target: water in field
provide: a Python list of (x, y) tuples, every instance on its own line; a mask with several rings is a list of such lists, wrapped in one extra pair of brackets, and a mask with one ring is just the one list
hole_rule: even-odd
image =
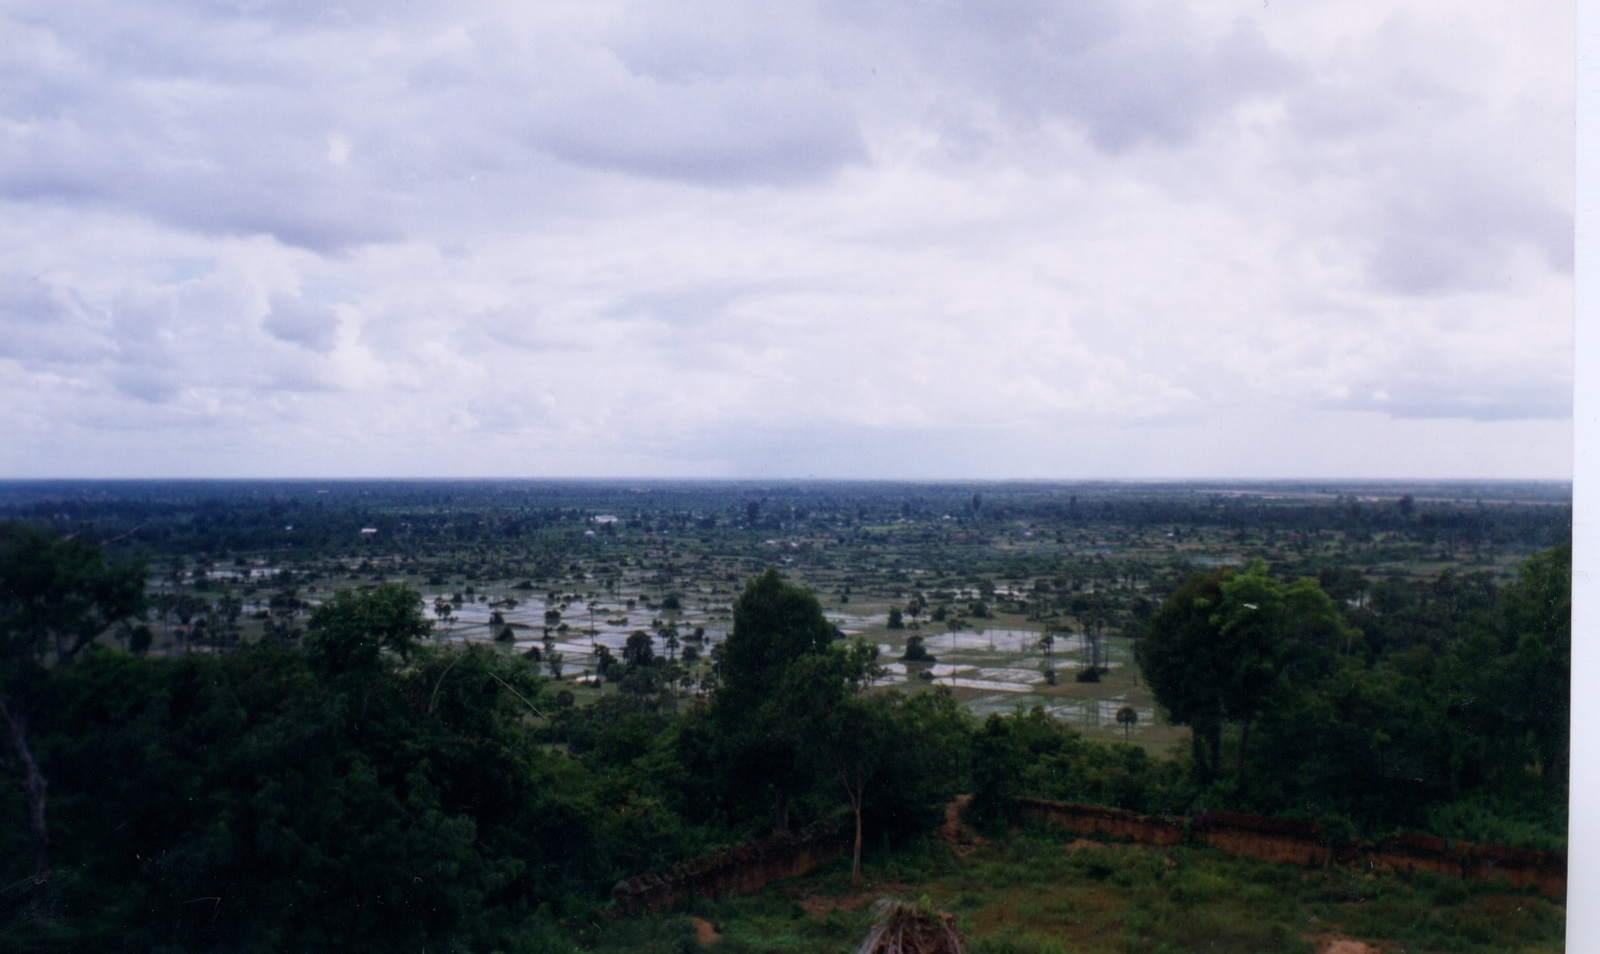
[(206, 569), (206, 577), (214, 581), (255, 580), (269, 579), (279, 572), (278, 567), (265, 567), (261, 566), (247, 567), (238, 567), (230, 565), (217, 565)]
[[(1005, 653), (1012, 654), (1038, 652), (1042, 632), (1010, 628), (944, 632), (926, 628), (921, 632), (926, 648), (935, 654), (941, 650), (948, 652), (968, 651)], [(1056, 634), (1053, 649), (1056, 655), (1084, 650), (1088, 644), (1080, 634)]]
[(587, 653), (591, 626), (595, 632), (595, 641), (619, 651), (630, 633), (641, 629), (651, 633), (656, 653), (665, 654), (665, 647), (653, 624), (657, 620), (668, 620), (676, 626), (680, 640), (686, 640), (697, 625), (705, 627), (707, 646), (725, 637), (725, 624), (715, 623), (684, 613), (666, 617), (659, 611), (639, 605), (629, 610), (625, 604), (597, 606), (592, 615), (581, 601), (572, 603), (563, 611), (559, 602), (551, 604), (538, 597), (521, 600), (513, 608), (482, 601), (464, 602), (459, 606), (453, 605), (449, 621), (438, 617), (434, 609), (436, 598), (446, 593), (425, 595), (426, 612), (434, 622), (436, 635), (455, 641), (480, 641), (492, 639), (489, 622), (492, 613), (499, 612), (506, 623), (513, 628), (519, 645), (536, 643), (541, 640), (545, 624), (544, 613), (552, 606), (562, 613), (560, 621), (568, 627), (567, 632), (554, 632), (558, 642), (581, 643)]
[[(952, 631), (926, 621), (921, 629), (885, 633), (886, 613), (852, 613), (846, 608), (826, 610), (826, 617), (848, 636), (875, 634), (881, 672), (874, 685), (932, 684), (966, 691), (968, 708), (980, 715), (1040, 705), (1060, 719), (1085, 728), (1118, 726), (1114, 715), (1125, 703), (1119, 699), (1069, 700), (1047, 688), (1041, 631), (1010, 626)], [(513, 594), (516, 604), (507, 607), (504, 595), (453, 604), (449, 621), (438, 618), (433, 609), (439, 595), (448, 599), (453, 592), (425, 594), (427, 610), (439, 638), (455, 642), (491, 641), (490, 614), (498, 611), (515, 634), (515, 651), (543, 646), (544, 614), (550, 606), (560, 610), (567, 632), (553, 632), (552, 649), (561, 656), (567, 679), (595, 668), (595, 646), (603, 646), (619, 657), (630, 633), (641, 629), (652, 633), (656, 653), (667, 653), (652, 624), (665, 617), (676, 624), (681, 641), (698, 625), (706, 628), (706, 641), (698, 646), (702, 653), (727, 637), (728, 620), (708, 616), (706, 608), (685, 600), (685, 611), (668, 615), (639, 603), (630, 609), (622, 597), (598, 603), (592, 613), (582, 599), (548, 601), (543, 595)], [(1048, 664), (1066, 681), (1087, 664), (1089, 643), (1081, 634), (1057, 633)], [(907, 664), (900, 659), (906, 637), (920, 634), (935, 663)], [(1133, 733), (1154, 724), (1155, 713), (1141, 708)], [(1121, 668), (1123, 662), (1107, 662), (1109, 668)]]
[(832, 608), (824, 608), (824, 617), (836, 626), (847, 638), (874, 631), (882, 631), (887, 625), (888, 617), (887, 612), (865, 613), (855, 613), (844, 609)]
[[(1116, 718), (1117, 712), (1128, 704), (1124, 699), (1116, 697), (1078, 701), (1048, 706), (1046, 710), (1061, 720), (1085, 727), (1121, 727)], [(1131, 732), (1136, 732), (1154, 725), (1156, 716), (1153, 708), (1134, 706), (1138, 721), (1132, 726)]]
[(999, 680), (964, 677), (957, 675), (951, 678), (937, 680), (937, 684), (969, 689), (1018, 693), (1027, 692), (1033, 687), (1032, 683), (1012, 682)]
[(977, 672), (977, 678), (985, 680), (1013, 683), (1031, 684), (1035, 682), (1044, 682), (1043, 673), (1036, 669), (994, 668), (979, 668)]

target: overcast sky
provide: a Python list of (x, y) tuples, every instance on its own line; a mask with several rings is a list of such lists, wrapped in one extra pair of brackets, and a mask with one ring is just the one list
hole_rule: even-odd
[(1559, 2), (836, 0), (782, 3), (179, 2), (15, 0), (0, 10), (0, 476), (1193, 477), (1570, 477), (1572, 465), (1573, 7)]

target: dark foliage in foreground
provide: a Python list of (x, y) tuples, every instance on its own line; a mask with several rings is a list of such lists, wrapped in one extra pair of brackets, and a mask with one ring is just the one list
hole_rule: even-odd
[[(895, 750), (870, 758), (844, 744), (855, 737), (772, 724), (765, 729), (796, 746), (781, 772), (742, 777), (731, 768), (751, 758), (745, 734), (724, 745), (715, 713), (702, 704), (675, 715), (648, 694), (613, 693), (578, 717), (546, 718), (559, 710), (531, 661), (487, 649), (445, 650), (431, 646), (415, 592), (387, 585), (364, 593), (343, 592), (314, 612), (301, 647), (262, 643), (232, 652), (156, 659), (98, 647), (73, 663), (35, 669), (42, 706), (33, 737), (51, 786), (50, 816), (57, 861), (46, 910), (38, 912), (40, 892), (21, 864), (7, 863), (0, 947), (106, 951), (514, 949), (577, 930), (592, 919), (615, 880), (750, 837), (771, 819), (772, 792), (781, 784), (798, 825), (837, 813), (847, 801), (835, 768), (844, 764), (853, 804), (878, 839), (927, 829), (961, 777), (965, 714), (946, 693), (866, 708), (878, 728), (862, 737), (896, 739)], [(805, 644), (810, 686), (825, 698), (848, 698), (845, 664), (861, 649), (833, 645), (818, 608), (800, 599), (801, 628), (828, 636)], [(19, 797), (5, 791), (0, 844), (7, 859), (26, 860), (29, 841)], [(765, 640), (789, 624), (753, 616), (743, 638)], [(804, 595), (773, 577), (748, 592)], [(549, 744), (561, 733), (586, 742), (575, 756)]]
[[(1014, 794), (1099, 802), (1151, 813), (1222, 807), (1319, 817), (1368, 834), (1403, 825), (1483, 840), (1559, 843), (1565, 802), (1569, 557), (1560, 549), (1530, 560), (1517, 582), (1451, 605), (1472, 608), (1435, 616), (1392, 593), (1372, 611), (1338, 610), (1315, 582), (1282, 583), (1259, 568), (1204, 578), (1177, 591), (1155, 616), (1143, 653), (1198, 653), (1206, 680), (1159, 677), (1169, 710), (1201, 731), (1192, 756), (1156, 760), (1137, 747), (1090, 742), (1036, 710), (974, 722), (946, 691), (871, 695), (862, 686), (873, 647), (839, 640), (811, 595), (769, 572), (745, 587), (726, 646), (727, 681), (709, 700), (681, 707), (660, 686), (661, 658), (640, 650), (618, 661), (617, 689), (583, 710), (563, 706), (530, 659), (489, 649), (448, 650), (432, 645), (418, 595), (401, 585), (335, 595), (313, 613), (299, 645), (271, 640), (232, 651), (150, 659), (98, 644), (72, 655), (43, 643), (5, 658), (5, 686), (28, 688), (31, 750), (49, 783), (50, 893), (34, 883), (29, 802), (15, 786), (0, 793), (0, 948), (112, 951), (561, 950), (586, 931), (615, 880), (763, 833), (849, 812), (870, 846), (926, 832), (953, 791), (972, 791), (974, 820), (999, 828)], [(27, 574), (6, 577), (0, 635), (17, 645), (28, 625)]]

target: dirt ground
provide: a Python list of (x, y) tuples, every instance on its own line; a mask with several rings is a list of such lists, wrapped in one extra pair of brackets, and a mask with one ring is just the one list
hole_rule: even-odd
[(1322, 940), (1317, 949), (1317, 954), (1382, 954), (1382, 949), (1348, 937), (1330, 937)]
[(712, 945), (721, 939), (721, 934), (711, 922), (698, 917), (691, 917), (690, 922), (694, 929), (697, 943), (703, 947)]

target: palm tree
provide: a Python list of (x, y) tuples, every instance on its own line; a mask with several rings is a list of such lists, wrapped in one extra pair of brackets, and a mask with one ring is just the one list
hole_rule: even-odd
[(1136, 710), (1131, 706), (1123, 706), (1117, 712), (1115, 718), (1118, 723), (1124, 725), (1125, 731), (1125, 741), (1127, 741), (1131, 731), (1131, 727), (1138, 722), (1138, 715)]
[(441, 595), (434, 600), (434, 611), (439, 620), (445, 627), (445, 634), (449, 634), (449, 625), (454, 613), (454, 607), (451, 601)]

